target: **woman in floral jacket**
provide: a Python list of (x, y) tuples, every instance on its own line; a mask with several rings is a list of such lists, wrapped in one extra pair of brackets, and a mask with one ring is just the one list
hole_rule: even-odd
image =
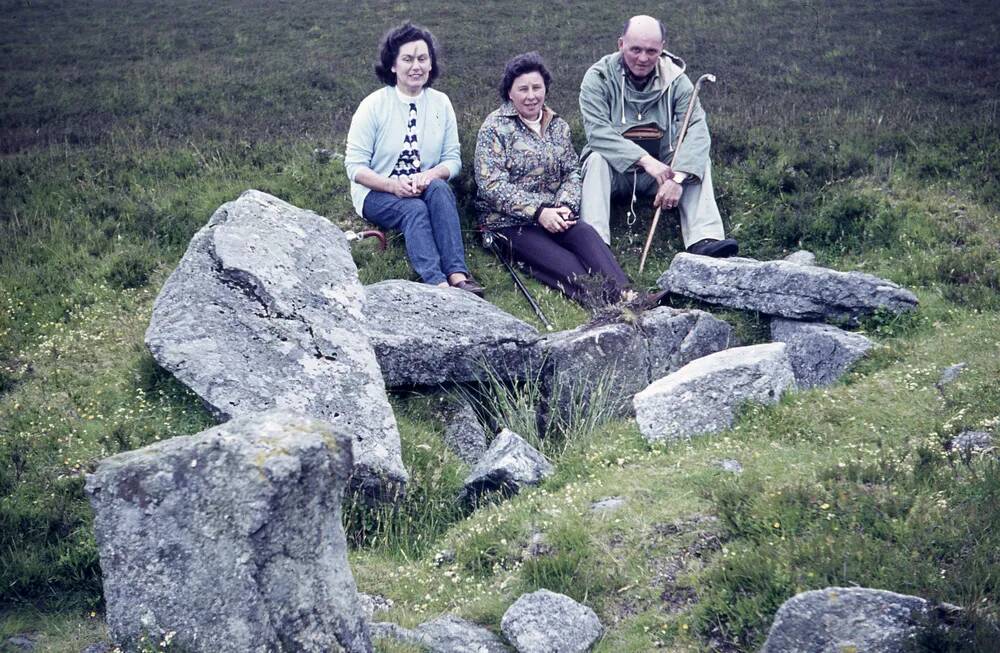
[(544, 103), (551, 76), (540, 56), (533, 52), (516, 56), (507, 63), (499, 90), (503, 105), (487, 117), (478, 134), (474, 166), (478, 190), (476, 203), (481, 228), (492, 232), (501, 242), (504, 255), (525, 264), (534, 277), (588, 307), (617, 302), (628, 290), (629, 281), (608, 247), (590, 225), (578, 220), (581, 191), (579, 160), (571, 142), (569, 125)]

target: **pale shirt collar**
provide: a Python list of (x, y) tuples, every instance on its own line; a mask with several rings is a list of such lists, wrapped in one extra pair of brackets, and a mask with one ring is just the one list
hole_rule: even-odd
[(528, 120), (521, 116), (518, 116), (521, 121), (530, 129), (539, 136), (541, 136), (541, 125), (543, 113), (544, 112), (540, 111), (537, 119), (533, 120)]
[(404, 103), (408, 104), (413, 103), (420, 101), (424, 93), (424, 89), (421, 89), (420, 93), (416, 96), (408, 96), (401, 92), (398, 86), (393, 86), (394, 89), (399, 100)]

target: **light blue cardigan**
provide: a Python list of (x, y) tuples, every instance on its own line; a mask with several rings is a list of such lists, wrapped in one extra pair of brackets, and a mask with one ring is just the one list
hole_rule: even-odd
[[(365, 199), (371, 190), (354, 180), (359, 168), (366, 167), (381, 175), (388, 175), (393, 169), (402, 149), (409, 107), (401, 100), (394, 86), (386, 86), (366, 96), (353, 116), (348, 134), (344, 161), (347, 175), (351, 182), (351, 196), (356, 211), (361, 217)], [(418, 129), (418, 145), (422, 170), (428, 170), (439, 164), (447, 166), (450, 178), (455, 177), (461, 169), (460, 148), (455, 112), (446, 94), (426, 87), (417, 101)]]

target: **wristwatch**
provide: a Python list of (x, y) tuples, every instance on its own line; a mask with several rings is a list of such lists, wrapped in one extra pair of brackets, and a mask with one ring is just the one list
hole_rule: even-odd
[(678, 171), (675, 171), (672, 176), (672, 181), (678, 184), (683, 184), (687, 179), (689, 175), (686, 173)]

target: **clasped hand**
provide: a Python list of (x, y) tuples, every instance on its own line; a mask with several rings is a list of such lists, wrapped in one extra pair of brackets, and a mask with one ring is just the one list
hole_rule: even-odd
[(674, 208), (678, 205), (683, 189), (681, 185), (673, 181), (673, 171), (670, 166), (646, 154), (639, 162), (647, 174), (657, 181), (658, 187), (653, 203), (654, 207), (670, 209)]
[(559, 207), (548, 207), (543, 209), (539, 214), (538, 223), (550, 233), (560, 233), (567, 230), (576, 224), (576, 220), (572, 212), (568, 207), (561, 206)]
[(432, 180), (432, 176), (427, 172), (421, 172), (415, 175), (399, 176), (392, 177), (393, 188), (392, 193), (400, 198), (411, 198), (420, 196), (426, 189)]

